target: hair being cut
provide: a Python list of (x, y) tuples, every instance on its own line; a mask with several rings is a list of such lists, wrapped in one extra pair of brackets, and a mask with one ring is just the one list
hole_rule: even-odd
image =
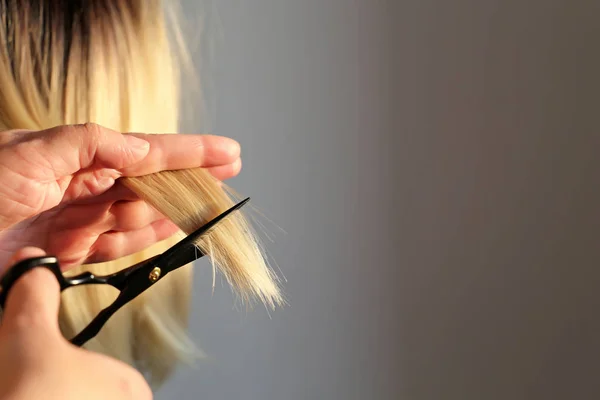
[[(0, 130), (15, 129), (40, 130), (67, 124), (94, 123), (122, 132), (177, 133), (179, 120), (179, 64), (169, 34), (165, 4), (159, 0), (5, 0), (0, 2)], [(195, 348), (186, 334), (188, 320), (192, 269), (188, 266), (171, 274), (120, 311), (86, 347), (122, 360), (138, 368), (154, 386), (161, 385), (179, 360), (188, 360)], [(173, 221), (188, 234), (234, 204), (227, 188), (202, 169), (163, 172), (142, 177), (121, 179), (123, 183), (147, 202)], [(261, 248), (244, 214), (237, 212), (197, 243), (245, 302), (257, 299), (271, 307), (280, 304), (281, 298), (276, 279), (266, 264)], [(59, 323), (65, 336), (71, 337), (114, 299), (111, 289), (91, 286), (79, 291), (63, 293)], [(174, 237), (141, 252), (110, 262), (81, 266), (69, 272), (74, 274), (86, 270), (99, 274), (111, 273), (156, 254), (179, 239)]]

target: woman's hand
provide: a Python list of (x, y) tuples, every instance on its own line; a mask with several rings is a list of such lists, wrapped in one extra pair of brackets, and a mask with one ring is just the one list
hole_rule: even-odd
[[(2, 370), (0, 377), (0, 398), (18, 400), (41, 399), (102, 399), (121, 400), (130, 399), (143, 400), (152, 398), (151, 390), (140, 373), (131, 367), (111, 358), (73, 346), (61, 334), (58, 324), (58, 315), (60, 300), (59, 286), (56, 279), (48, 269), (39, 267), (28, 272), (18, 279), (7, 297), (0, 333), (0, 363)], [(10, 261), (10, 266), (23, 259), (46, 255), (42, 250), (34, 248), (26, 248), (17, 252)]]
[(137, 134), (126, 135), (92, 124), (72, 126), (62, 126), (43, 131), (10, 131), (0, 133), (0, 266), (5, 265), (11, 254), (25, 246), (39, 247), (58, 257), (62, 267), (68, 269), (80, 264), (107, 261), (139, 251), (174, 234), (178, 229), (174, 224), (138, 198), (134, 193), (114, 181), (121, 176), (140, 176), (160, 171), (201, 167), (207, 168), (220, 180), (235, 176), (241, 168), (239, 144), (230, 139), (209, 135)]

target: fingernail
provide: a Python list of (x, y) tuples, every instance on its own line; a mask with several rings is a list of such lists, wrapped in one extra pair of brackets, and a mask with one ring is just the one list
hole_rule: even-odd
[(35, 247), (28, 246), (21, 249), (12, 254), (9, 260), (3, 268), (11, 267), (15, 264), (25, 259), (35, 257), (45, 256), (46, 254), (42, 249)]
[(129, 148), (133, 151), (137, 153), (145, 153), (149, 150), (150, 144), (145, 140), (129, 135), (123, 135), (125, 136), (125, 140)]
[(115, 179), (111, 177), (102, 177), (97, 180), (97, 188), (95, 188), (95, 193), (96, 191), (98, 195), (104, 192), (113, 186), (115, 182)]
[(234, 158), (240, 157), (241, 152), (241, 148), (240, 143), (236, 141), (233, 139), (228, 138), (224, 138), (224, 139), (221, 143), (228, 156)]
[(232, 152), (238, 157), (242, 156), (241, 155), (241, 147), (240, 143), (234, 140), (233, 139), (232, 148)]

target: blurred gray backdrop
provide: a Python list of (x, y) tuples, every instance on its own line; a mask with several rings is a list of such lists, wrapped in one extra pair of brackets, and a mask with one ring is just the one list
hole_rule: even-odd
[(599, 236), (600, 116), (600, 1), (516, 0), (190, 0), (183, 2), (195, 58), (205, 82), (207, 116), (198, 119), (199, 97), (186, 103), (186, 131), (207, 131), (233, 137), (242, 143), (244, 171), (229, 183), (254, 203), (276, 226), (261, 218), (273, 240), (265, 243), (285, 279), (284, 287), (290, 306), (270, 314), (262, 307), (240, 311), (224, 283), (212, 295), (210, 267), (206, 262), (197, 265), (191, 334), (209, 357), (194, 369), (183, 367), (155, 397), (159, 399), (336, 400), (381, 399), (415, 400), (598, 399), (600, 394)]

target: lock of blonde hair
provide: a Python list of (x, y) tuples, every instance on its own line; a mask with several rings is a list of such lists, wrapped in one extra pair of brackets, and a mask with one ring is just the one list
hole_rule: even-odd
[[(177, 133), (179, 120), (179, 63), (171, 38), (165, 4), (159, 0), (97, 0), (87, 1), (49, 0), (0, 0), (0, 129), (43, 129), (66, 124), (94, 123), (122, 132)], [(155, 388), (165, 381), (179, 361), (189, 361), (196, 349), (187, 336), (192, 267), (186, 266), (170, 275), (122, 309), (86, 347), (110, 355), (134, 366), (142, 372)], [(164, 172), (121, 180), (143, 199), (177, 224), (184, 233), (189, 233), (234, 204), (226, 188), (203, 169)], [(271, 308), (282, 302), (275, 276), (266, 265), (261, 248), (245, 215), (238, 211), (197, 243), (245, 302), (257, 299)], [(59, 324), (65, 336), (73, 336), (116, 296), (110, 289), (91, 286), (81, 291), (63, 293)], [(135, 254), (110, 262), (81, 266), (69, 272), (74, 274), (86, 270), (99, 274), (111, 273), (163, 251), (180, 238), (174, 237)], [(177, 23), (172, 19), (176, 35)]]

